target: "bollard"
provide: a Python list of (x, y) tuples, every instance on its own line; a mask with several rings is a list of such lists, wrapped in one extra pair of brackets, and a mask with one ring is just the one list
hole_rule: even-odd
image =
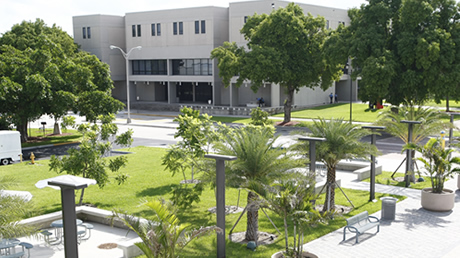
[(31, 164), (35, 164), (34, 158), (35, 160), (35, 156), (32, 151), (30, 156), (31, 162)]
[(445, 147), (445, 132), (443, 131), (441, 131), (440, 135), (441, 133), (441, 143), (443, 150)]

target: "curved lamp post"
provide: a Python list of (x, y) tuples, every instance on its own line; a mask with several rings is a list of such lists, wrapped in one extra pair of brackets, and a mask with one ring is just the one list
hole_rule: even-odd
[(110, 45), (110, 49), (119, 49), (125, 59), (126, 63), (126, 79), (127, 97), (127, 110), (128, 114), (127, 123), (131, 123), (130, 112), (130, 104), (129, 85), (129, 56), (134, 49), (142, 50), (141, 49), (143, 48), (140, 46), (134, 47), (132, 48), (126, 53), (119, 47), (118, 46)]

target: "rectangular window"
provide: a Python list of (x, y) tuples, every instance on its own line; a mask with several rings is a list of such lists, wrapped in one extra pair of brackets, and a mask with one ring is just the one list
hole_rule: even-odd
[(177, 22), (173, 22), (173, 35), (177, 35)]
[(133, 60), (132, 63), (132, 71), (133, 75), (167, 75), (166, 60)]
[(90, 39), (91, 37), (91, 28), (89, 27), (87, 27), (87, 38)]
[(244, 23), (246, 23), (248, 19), (248, 16), (244, 16)]
[(206, 25), (205, 20), (202, 20), (201, 23), (201, 34), (205, 34), (206, 32)]
[(161, 36), (161, 25), (159, 22), (157, 25), (157, 36)]
[(82, 30), (83, 35), (83, 39), (86, 39), (86, 27), (83, 27)]
[(329, 26), (329, 20), (327, 20), (326, 23), (326, 29), (329, 29), (330, 24)]
[[(176, 59), (172, 60), (172, 75), (212, 75), (212, 60), (210, 59)], [(166, 63), (165, 66), (166, 68)]]
[(136, 37), (136, 25), (132, 25), (132, 37)]
[(182, 35), (183, 35), (183, 22), (179, 22), (179, 34)]
[(141, 37), (141, 25), (137, 25), (137, 36), (140, 37)]
[(151, 24), (151, 36), (155, 36), (155, 24)]
[(199, 21), (195, 21), (195, 34), (199, 34), (199, 28), (200, 30), (199, 25)]

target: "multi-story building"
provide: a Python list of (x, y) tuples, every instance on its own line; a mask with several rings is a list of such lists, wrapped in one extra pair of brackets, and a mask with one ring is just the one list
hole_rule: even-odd
[[(255, 13), (270, 13), (274, 8), (285, 7), (290, 2), (274, 0), (251, 1), (230, 3), (228, 8), (218, 7), (201, 7), (128, 13), (124, 16), (97, 15), (73, 16), (74, 40), (85, 50), (97, 55), (104, 62), (109, 63), (115, 87), (113, 96), (123, 101), (127, 99), (126, 71), (128, 71), (130, 100), (132, 107), (143, 103), (145, 108), (157, 105), (178, 107), (178, 103), (233, 107), (243, 106), (256, 101), (256, 98), (263, 97), (267, 107), (278, 107), (282, 105), (285, 95), (279, 85), (267, 82), (257, 93), (252, 92), (248, 86), (250, 82), (238, 88), (234, 86), (236, 79), (232, 81), (231, 86), (226, 89), (218, 75), (217, 61), (210, 59), (210, 52), (215, 48), (222, 45), (226, 41), (235, 42), (239, 45), (247, 44), (240, 32), (247, 18)], [(350, 96), (356, 99), (356, 84), (354, 88), (354, 95), (350, 94), (350, 78), (344, 74), (341, 81), (331, 85), (331, 89), (324, 91), (318, 88), (312, 89), (305, 87), (295, 95), (294, 104), (300, 106), (328, 103), (330, 92), (339, 93), (339, 100), (349, 100)], [(334, 29), (341, 23), (348, 24), (349, 20), (346, 10), (303, 4), (299, 4), (306, 14), (308, 12), (315, 16), (322, 15), (327, 21), (327, 27)], [(119, 50), (110, 48), (111, 44), (117, 46), (126, 52), (138, 46), (143, 48), (129, 52), (127, 70), (125, 66), (125, 58)]]

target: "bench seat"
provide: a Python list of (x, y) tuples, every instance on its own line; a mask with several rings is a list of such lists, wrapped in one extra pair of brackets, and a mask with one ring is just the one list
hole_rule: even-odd
[(346, 233), (347, 229), (352, 233), (356, 233), (356, 243), (360, 242), (359, 241), (359, 235), (363, 234), (366, 231), (375, 227), (377, 227), (377, 234), (379, 231), (380, 221), (377, 217), (371, 216), (369, 216), (367, 211), (365, 211), (361, 213), (354, 216), (345, 220), (347, 221), (347, 226), (344, 227), (344, 231), (343, 240), (344, 242), (346, 238)]

